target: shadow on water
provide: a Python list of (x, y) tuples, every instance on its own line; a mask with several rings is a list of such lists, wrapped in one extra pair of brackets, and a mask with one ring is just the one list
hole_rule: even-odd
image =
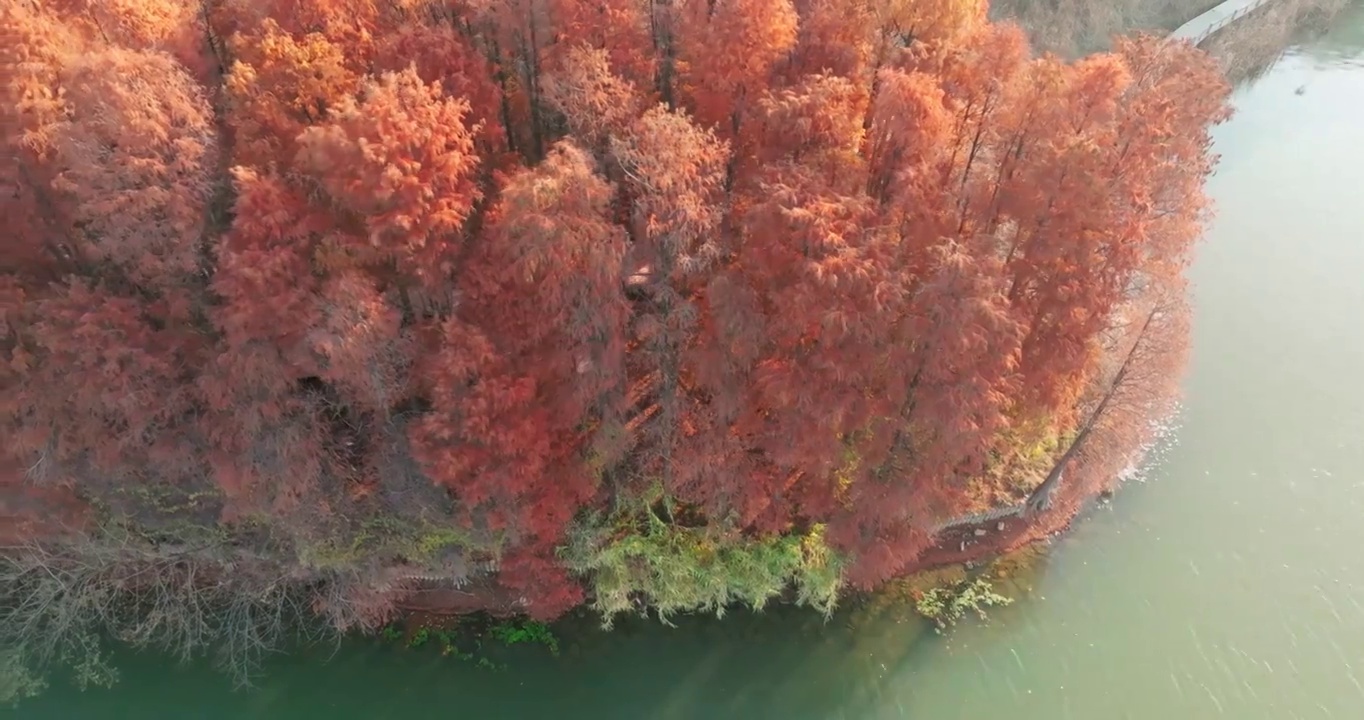
[[(425, 647), (413, 649), (378, 640), (351, 640), (336, 648), (312, 648), (270, 659), (257, 688), (233, 692), (227, 679), (204, 665), (176, 666), (161, 656), (128, 652), (117, 658), (123, 676), (114, 690), (78, 691), (57, 682), (46, 694), (21, 706), (15, 714), (0, 709), (0, 718), (93, 720), (129, 716), (112, 710), (111, 702), (138, 707), (138, 720), (240, 720), (245, 718), (359, 720), (438, 718), (453, 714), (471, 718), (635, 720), (718, 720), (868, 718), (894, 706), (916, 662), (951, 649), (953, 632), (942, 636), (914, 611), (909, 589), (853, 598), (828, 621), (814, 611), (786, 606), (770, 607), (762, 613), (734, 612), (722, 619), (706, 616), (679, 617), (672, 628), (650, 618), (620, 618), (611, 632), (600, 632), (595, 616), (580, 615), (555, 626), (562, 650), (558, 658), (539, 648), (493, 648), (486, 655), (508, 668), (500, 672), (485, 670)], [(1015, 565), (1006, 592), (1025, 596), (1045, 567), (1045, 555), (1037, 554)], [(1027, 598), (1018, 604), (990, 612), (995, 621), (1006, 624)]]

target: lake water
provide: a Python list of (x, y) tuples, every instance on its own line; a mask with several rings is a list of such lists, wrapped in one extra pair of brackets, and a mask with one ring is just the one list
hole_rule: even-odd
[(1364, 9), (1357, 4), (1326, 37), (1289, 53), (1268, 73), (1236, 95), (1237, 117), (1217, 134), (1223, 164), (1210, 186), (1220, 209), (1193, 272), (1197, 287), (1195, 350), (1177, 442), (1154, 457), (1145, 482), (1134, 483), (1057, 545), (1031, 582), (1033, 590), (986, 625), (968, 624), (941, 638), (893, 605), (843, 612), (827, 625), (808, 612), (788, 610), (682, 623), (677, 629), (632, 622), (609, 634), (564, 630), (565, 651), (558, 659), (534, 650), (502, 653), (509, 671), (492, 673), (430, 653), (369, 642), (275, 659), (257, 690), (233, 693), (224, 678), (200, 667), (178, 667), (153, 656), (124, 658), (122, 682), (113, 690), (80, 693), (57, 684), (42, 698), (0, 716), (28, 720), (421, 720), (441, 718), (556, 720), (732, 720), (1032, 719), (1279, 720), (1364, 717), (1364, 400), (1364, 66)]

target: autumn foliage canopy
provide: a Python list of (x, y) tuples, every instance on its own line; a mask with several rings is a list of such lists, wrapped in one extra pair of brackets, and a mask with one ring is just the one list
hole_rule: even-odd
[[(35, 537), (119, 524), (156, 543), (179, 542), (188, 527), (210, 527), (289, 571), (343, 580), (360, 620), (382, 616), (420, 585), (483, 582), (522, 611), (550, 618), (590, 597), (593, 572), (620, 575), (650, 561), (626, 544), (667, 531), (686, 538), (696, 564), (782, 538), (804, 538), (796, 552), (826, 553), (840, 583), (869, 588), (912, 565), (951, 517), (1026, 495), (1077, 431), (1151, 287), (1176, 288), (1207, 211), (1202, 184), (1212, 165), (1208, 128), (1226, 116), (1226, 89), (1213, 63), (1195, 48), (1150, 37), (1115, 40), (1113, 51), (1072, 62), (1031, 53), (1019, 28), (986, 22), (983, 3), (963, 0), (209, 0), (15, 0), (0, 13), (0, 521)], [(591, 560), (616, 550), (624, 564)]]

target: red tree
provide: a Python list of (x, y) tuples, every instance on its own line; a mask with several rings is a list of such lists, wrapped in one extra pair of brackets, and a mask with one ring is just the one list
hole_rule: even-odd
[(69, 63), (59, 79), (70, 108), (68, 118), (53, 129), (55, 189), (67, 204), (83, 261), (116, 268), (132, 282), (148, 290), (184, 286), (201, 272), (207, 211), (219, 166), (217, 137), (211, 110), (198, 86), (171, 57), (158, 53), (114, 49), (82, 56)]
[(414, 429), (414, 448), (434, 479), (449, 486), (466, 511), (464, 521), (505, 531), (514, 549), (500, 578), (503, 584), (528, 595), (533, 612), (553, 616), (580, 598), (565, 573), (554, 565), (554, 551), (574, 513), (596, 493), (599, 471), (620, 460), (619, 438), (623, 398), (626, 306), (621, 287), (624, 232), (610, 221), (611, 188), (593, 172), (591, 157), (575, 146), (556, 146), (541, 165), (513, 176), (502, 189), (481, 246), (467, 271), (465, 320), (448, 320), (431, 364), (425, 368), (438, 410)]
[(297, 166), (309, 172), (332, 203), (342, 231), (328, 240), (328, 250), (360, 267), (392, 262), (400, 275), (424, 288), (441, 288), (454, 269), (461, 243), (461, 232), (481, 194), (476, 182), (479, 160), (473, 148), (473, 131), (465, 124), (469, 103), (445, 96), (438, 84), (424, 84), (413, 68), (400, 73), (387, 73), (363, 85), (357, 97), (344, 97), (330, 110), (330, 121), (299, 134)]
[(621, 137), (613, 139), (612, 154), (624, 174), (632, 207), (628, 228), (634, 251), (627, 258), (626, 271), (635, 276), (631, 281), (647, 299), (647, 305), (637, 308), (632, 330), (636, 361), (631, 369), (632, 382), (646, 386), (654, 404), (646, 414), (645, 453), (639, 462), (669, 489), (690, 483), (681, 473), (698, 474), (705, 465), (699, 461), (686, 462), (679, 456), (685, 434), (696, 432), (683, 364), (688, 349), (695, 341), (697, 314), (695, 295), (701, 271), (708, 267), (720, 252), (715, 236), (722, 218), (718, 205), (729, 148), (711, 133), (696, 126), (686, 115), (659, 106), (645, 113)]
[[(731, 140), (737, 138), (745, 109), (765, 90), (777, 62), (796, 44), (798, 19), (790, 0), (717, 0), (713, 2), (691, 2), (683, 4), (677, 30), (677, 48), (682, 86), (688, 105), (699, 121), (715, 130), (723, 138)], [(744, 48), (742, 53), (733, 53), (732, 48)]]
[[(865, 588), (934, 557), (935, 528), (997, 500), (1034, 502), (1011, 539), (1052, 531), (1129, 460), (1168, 398), (1186, 334), (1182, 274), (1208, 209), (1201, 185), (1212, 166), (1208, 127), (1226, 117), (1226, 87), (1212, 61), (1190, 46), (1137, 37), (1074, 63), (1031, 53), (1019, 28), (990, 22), (976, 0), (473, 1), (60, 0), (0, 6), (0, 340), (0, 514), (23, 515), (50, 501), (77, 518), (74, 498), (89, 503), (93, 523), (129, 522), (170, 543), (187, 518), (159, 500), (131, 513), (129, 500), (175, 489), (199, 498), (190, 519), (232, 537), (211, 558), (223, 578), (248, 561), (299, 584), (339, 624), (378, 622), (417, 582), (478, 580), (482, 607), (553, 617), (585, 597), (560, 555), (685, 539), (695, 573), (713, 569), (709, 552), (740, 559), (781, 534), (824, 538), (846, 562), (842, 579)], [(64, 484), (27, 492), (18, 475)]]
[[(219, 483), (230, 496), (244, 496), (282, 469), (271, 465), (279, 454), (255, 450), (259, 444), (279, 443), (278, 428), (299, 409), (293, 392), (298, 381), (319, 371), (306, 340), (323, 319), (315, 299), (321, 287), (312, 274), (311, 257), (316, 236), (327, 226), (325, 219), (312, 212), (301, 195), (278, 178), (239, 168), (234, 179), (236, 198), (233, 224), (222, 245), (210, 289), (224, 301), (209, 312), (220, 341), (215, 358), (196, 382), (205, 406), (204, 433), (218, 453), (214, 468)], [(311, 478), (307, 469), (283, 468), (288, 478), (307, 483)], [(273, 458), (264, 465), (250, 459)]]
[(506, 132), (501, 115), (502, 94), (492, 80), (492, 70), (488, 62), (468, 40), (451, 27), (441, 25), (403, 24), (392, 32), (381, 37), (375, 51), (375, 65), (377, 69), (396, 72), (406, 70), (411, 64), (424, 84), (439, 83), (447, 97), (468, 102), (465, 125), (475, 129), (476, 141), (483, 162), (490, 167), (501, 164), (501, 155), (505, 152)]
[(233, 133), (233, 160), (239, 164), (264, 166), (289, 162), (296, 152), (296, 139), (302, 130), (324, 120), (329, 109), (343, 98), (354, 96), (361, 79), (348, 65), (344, 47), (316, 32), (297, 37), (286, 31), (272, 18), (266, 18), (259, 26), (229, 35), (235, 59), (224, 81), (228, 125)]

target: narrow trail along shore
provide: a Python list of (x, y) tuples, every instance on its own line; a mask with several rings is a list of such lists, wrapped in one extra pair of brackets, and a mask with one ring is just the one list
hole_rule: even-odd
[(1169, 36), (1173, 39), (1190, 40), (1195, 46), (1200, 45), (1218, 31), (1239, 20), (1261, 7), (1276, 0), (1228, 0), (1184, 23)]

